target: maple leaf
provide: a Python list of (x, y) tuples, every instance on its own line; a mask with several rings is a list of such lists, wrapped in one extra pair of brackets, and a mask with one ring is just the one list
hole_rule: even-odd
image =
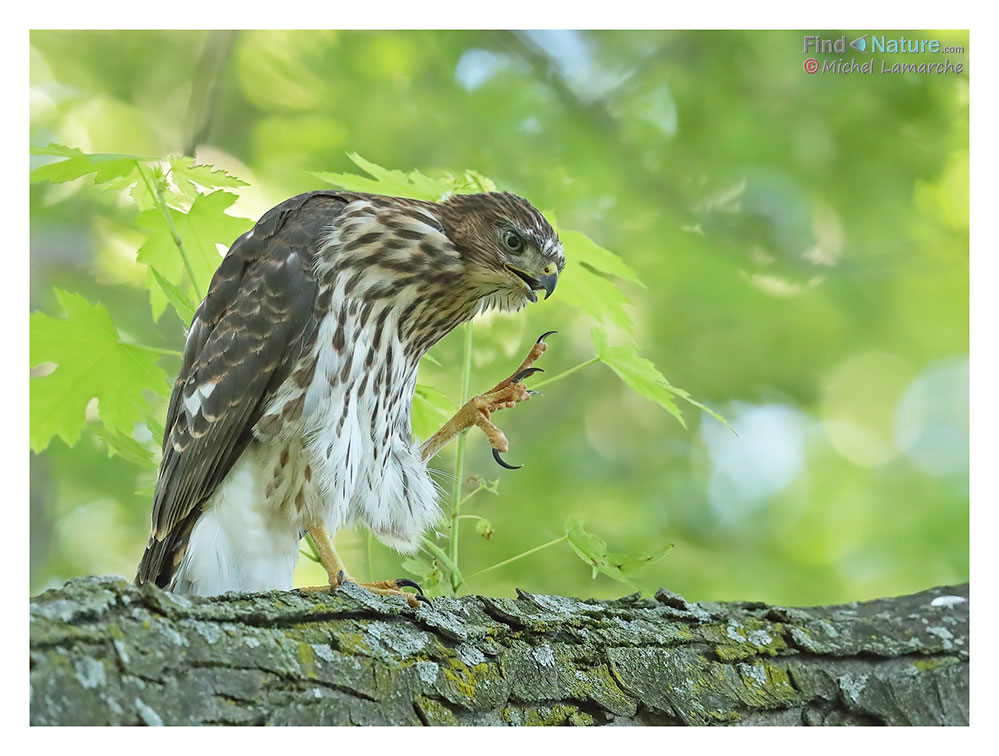
[(232, 188), (238, 188), (248, 186), (246, 182), (236, 177), (224, 170), (207, 164), (198, 164), (193, 157), (170, 157), (169, 161), (171, 168), (171, 176), (181, 193), (192, 199), (197, 199), (200, 193), (198, 187), (203, 187), (210, 190), (223, 187)]
[(641, 586), (636, 582), (645, 567), (664, 558), (673, 548), (673, 544), (667, 544), (650, 553), (641, 552), (632, 554), (609, 552), (606, 542), (601, 538), (585, 530), (581, 521), (570, 518), (565, 523), (565, 534), (571, 547), (578, 557), (591, 566), (594, 576), (601, 573), (636, 590), (641, 590)]
[(122, 154), (87, 154), (76, 148), (52, 143), (43, 148), (35, 147), (31, 148), (31, 155), (60, 157), (65, 159), (44, 164), (34, 169), (30, 175), (31, 181), (35, 182), (44, 180), (53, 183), (61, 183), (77, 179), (90, 174), (94, 175), (94, 183), (102, 183), (128, 176), (136, 170), (136, 161), (153, 160), (142, 156)]
[(149, 408), (142, 391), (150, 390), (167, 398), (171, 388), (164, 370), (156, 362), (163, 355), (159, 350), (124, 343), (112, 323), (110, 315), (102, 305), (91, 303), (78, 294), (56, 289), (56, 296), (67, 317), (59, 318), (36, 312), (30, 316), (30, 362), (33, 367), (46, 362), (58, 363), (53, 373), (31, 379), (30, 404), (30, 446), (37, 453), (46, 448), (55, 435), (71, 446), (75, 444), (86, 425), (86, 408), (91, 399), (97, 397), (99, 417), (110, 431), (130, 435), (137, 421), (144, 420)]
[[(184, 277), (185, 266), (171, 229), (161, 209), (150, 209), (139, 214), (137, 224), (151, 232), (150, 237), (137, 253), (137, 260), (149, 266), (148, 285), (152, 310), (155, 319), (159, 318), (168, 302), (174, 304), (185, 324), (190, 322), (187, 308), (181, 305), (178, 292), (183, 292), (188, 304), (201, 301), (207, 292), (208, 286), (222, 258), (216, 244), (231, 245), (239, 235), (253, 227), (253, 221), (224, 213), (237, 199), (236, 195), (219, 190), (206, 195), (198, 195), (187, 214), (173, 208), (169, 209), (174, 226), (193, 270), (196, 280), (187, 284), (186, 290), (178, 284)], [(175, 290), (163, 288), (161, 279), (174, 283)]]

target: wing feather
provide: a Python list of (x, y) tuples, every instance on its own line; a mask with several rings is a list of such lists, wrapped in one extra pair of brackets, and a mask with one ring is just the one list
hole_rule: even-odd
[(290, 199), (266, 213), (253, 229), (235, 242), (214, 276), (206, 298), (197, 309), (184, 350), (183, 365), (168, 406), (161, 463), (153, 501), (151, 534), (136, 575), (136, 583), (154, 581), (163, 587), (170, 586), (202, 507), (252, 440), (253, 428), (305, 349), (311, 348), (321, 314), (316, 311), (317, 283), (313, 272), (315, 256), (324, 233), (351, 196), (335, 192), (315, 192)]

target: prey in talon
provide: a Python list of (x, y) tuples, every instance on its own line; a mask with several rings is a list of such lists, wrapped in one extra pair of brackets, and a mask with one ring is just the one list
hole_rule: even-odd
[[(178, 593), (212, 595), (230, 591), (291, 590), (301, 533), (311, 533), (328, 578), (327, 592), (353, 580), (332, 544), (339, 528), (354, 525), (366, 527), (383, 543), (403, 553), (416, 552), (422, 536), (441, 514), (427, 463), (457, 434), (475, 425), (485, 433), (499, 465), (510, 444), (491, 416), (531, 397), (528, 381), (552, 331), (543, 334), (511, 376), (469, 402), (423, 445), (412, 440), (410, 416), (418, 365), (425, 353), (450, 331), (491, 307), (514, 312), (553, 293), (566, 260), (557, 234), (531, 202), (510, 193), (454, 195), (439, 203), (353, 192), (319, 191), (293, 197), (270, 210), (229, 248), (193, 317), (167, 413), (162, 456), (153, 499), (150, 534), (137, 571), (136, 583), (151, 582)], [(414, 606), (427, 598), (412, 580), (392, 579), (358, 584), (379, 595), (400, 596)]]

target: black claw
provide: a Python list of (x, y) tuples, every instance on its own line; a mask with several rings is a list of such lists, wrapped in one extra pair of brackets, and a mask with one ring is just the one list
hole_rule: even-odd
[(517, 383), (536, 373), (545, 372), (542, 368), (532, 367), (528, 367), (514, 375), (511, 379), (511, 383)]
[(400, 578), (395, 580), (397, 587), (411, 587), (416, 589), (416, 594), (413, 594), (417, 600), (430, 604), (431, 600), (426, 596), (424, 594), (421, 586), (416, 582), (407, 578)]
[(541, 392), (534, 390), (528, 390), (527, 392), (528, 394), (533, 396), (538, 395), (542, 395)]
[(345, 581), (345, 571), (341, 569), (338, 573), (337, 579), (338, 587), (343, 585)]
[(537, 339), (536, 344), (541, 344), (547, 337), (560, 333), (556, 330), (551, 330), (544, 333)]
[(498, 449), (493, 449), (492, 454), (496, 462), (501, 466), (507, 469), (513, 470), (520, 469), (524, 465), (518, 465), (514, 466), (509, 464), (503, 460)]

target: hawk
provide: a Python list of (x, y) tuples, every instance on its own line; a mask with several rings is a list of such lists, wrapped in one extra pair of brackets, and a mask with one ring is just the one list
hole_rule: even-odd
[[(229, 591), (291, 590), (301, 536), (312, 535), (333, 588), (351, 577), (333, 548), (333, 535), (342, 527), (359, 522), (387, 545), (407, 554), (416, 550), (422, 534), (439, 516), (436, 490), (427, 463), (455, 435), (475, 425), (484, 431), (500, 465), (509, 444), (490, 414), (531, 398), (523, 382), (546, 347), (542, 334), (514, 374), (469, 402), (433, 436), (419, 445), (412, 438), (410, 417), (418, 364), (429, 348), (454, 329), (490, 307), (513, 312), (552, 293), (565, 262), (561, 243), (549, 223), (527, 200), (509, 193), (458, 194), (439, 203), (351, 192), (317, 191), (293, 197), (268, 211), (252, 229), (237, 239), (223, 259), (190, 325), (182, 365), (169, 404), (148, 542), (137, 571), (136, 583), (152, 582), (179, 593), (213, 595)], [(401, 579), (363, 584), (378, 594), (402, 593), (413, 606), (417, 598), (401, 589), (416, 583)]]

